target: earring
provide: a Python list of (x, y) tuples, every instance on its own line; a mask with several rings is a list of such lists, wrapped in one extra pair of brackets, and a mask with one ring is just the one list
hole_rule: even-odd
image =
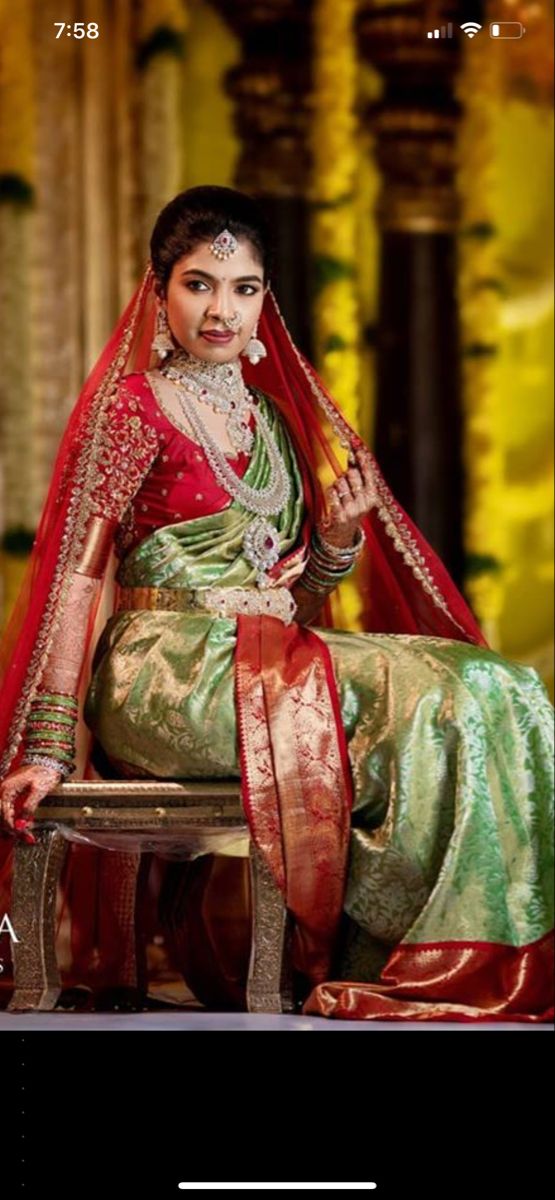
[(155, 335), (152, 342), (151, 348), (158, 356), (164, 359), (174, 352), (175, 347), (171, 337), (171, 333), (167, 317), (167, 313), (165, 308), (161, 306), (158, 310), (156, 320)]
[(252, 365), (256, 365), (263, 358), (267, 356), (267, 351), (265, 346), (257, 335), (258, 327), (257, 323), (245, 348), (241, 353), (248, 358)]

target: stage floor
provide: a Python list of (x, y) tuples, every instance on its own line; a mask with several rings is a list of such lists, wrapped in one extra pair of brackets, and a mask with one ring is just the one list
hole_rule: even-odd
[(458, 1031), (553, 1031), (555, 1026), (551, 1024), (538, 1025), (518, 1022), (494, 1022), (482, 1023), (346, 1021), (299, 1015), (263, 1015), (244, 1013), (186, 1012), (108, 1014), (66, 1013), (58, 1011), (53, 1013), (0, 1013), (0, 1034), (5, 1031), (19, 1031), (32, 1032), (41, 1030), (96, 1031), (245, 1031), (385, 1031), (398, 1032), (419, 1030)]

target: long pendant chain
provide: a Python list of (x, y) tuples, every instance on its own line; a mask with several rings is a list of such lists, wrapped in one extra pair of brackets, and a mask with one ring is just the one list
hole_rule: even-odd
[[(256, 585), (260, 588), (268, 588), (272, 583), (266, 572), (279, 560), (279, 538), (274, 525), (266, 518), (270, 515), (279, 514), (288, 502), (291, 491), (291, 482), (274, 437), (264, 414), (256, 402), (252, 400), (252, 410), (266, 449), (270, 465), (270, 483), (265, 490), (255, 489), (238, 477), (218, 445), (206, 428), (194, 406), (188, 401), (185, 381), (180, 377), (173, 376), (180, 405), (205, 453), (209, 463), (220, 486), (247, 510), (258, 515), (247, 527), (243, 540), (243, 555), (256, 569)], [(187, 434), (187, 429), (173, 417), (176, 424)]]
[[(205, 452), (211, 467), (219, 484), (247, 510), (262, 515), (279, 514), (289, 499), (291, 485), (286, 468), (265, 416), (260, 407), (254, 404), (252, 410), (266, 448), (270, 465), (270, 482), (263, 491), (253, 487), (237, 476), (218, 444), (206, 428), (194, 406), (188, 402), (182, 384), (178, 383), (176, 388), (181, 407)], [(187, 432), (184, 426), (182, 432)]]

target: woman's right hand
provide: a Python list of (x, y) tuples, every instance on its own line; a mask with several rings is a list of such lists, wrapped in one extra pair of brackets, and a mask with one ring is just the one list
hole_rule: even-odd
[(53, 762), (52, 767), (36, 764), (22, 765), (4, 778), (0, 783), (0, 832), (25, 835), (25, 830), (30, 828), (34, 812), (44, 797), (50, 793), (63, 778), (63, 773)]

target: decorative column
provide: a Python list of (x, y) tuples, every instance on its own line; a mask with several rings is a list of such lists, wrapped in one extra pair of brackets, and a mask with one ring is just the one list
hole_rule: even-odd
[[(383, 97), (366, 114), (374, 139), (374, 153), (383, 179), (376, 212), (380, 233), (380, 290), (377, 329), (377, 397), (375, 449), (386, 478), (403, 507), (410, 513), (460, 585), (463, 577), (463, 513), (462, 428), (457, 301), (456, 235), (458, 219), (455, 147), (459, 116), (454, 90), (461, 50), (457, 5), (415, 3), (381, 6), (373, 0), (363, 0), (358, 15), (358, 38), (362, 56), (383, 76)], [(453, 38), (427, 39), (427, 29), (453, 22)]]
[(273, 286), (293, 336), (307, 354), (311, 352), (310, 320), (311, 312), (309, 241), (310, 229), (308, 196), (310, 163), (308, 146), (309, 98), (311, 88), (310, 35), (311, 0), (266, 0), (253, 4), (251, 0), (213, 0), (213, 4), (241, 40), (243, 61), (228, 73), (226, 81), (228, 91), (235, 103), (235, 120), (242, 147), (237, 166), (235, 184), (238, 188), (258, 197), (263, 205), (273, 233), (276, 261)]
[(30, 234), (35, 193), (35, 93), (32, 55), (33, 39), (33, 16), (29, 0), (13, 8), (4, 3), (0, 8), (0, 259), (2, 266), (0, 278), (0, 628), (7, 617), (20, 587), (26, 557), (34, 536), (36, 479), (35, 430), (36, 420), (31, 383), (30, 350), (31, 293), (29, 280)]
[(180, 128), (183, 110), (184, 70), (188, 21), (188, 4), (183, 0), (140, 0), (139, 42), (136, 56), (139, 97), (139, 178), (141, 221), (140, 256), (144, 264), (148, 256), (150, 235), (158, 213), (182, 189), (184, 176), (183, 145)]

